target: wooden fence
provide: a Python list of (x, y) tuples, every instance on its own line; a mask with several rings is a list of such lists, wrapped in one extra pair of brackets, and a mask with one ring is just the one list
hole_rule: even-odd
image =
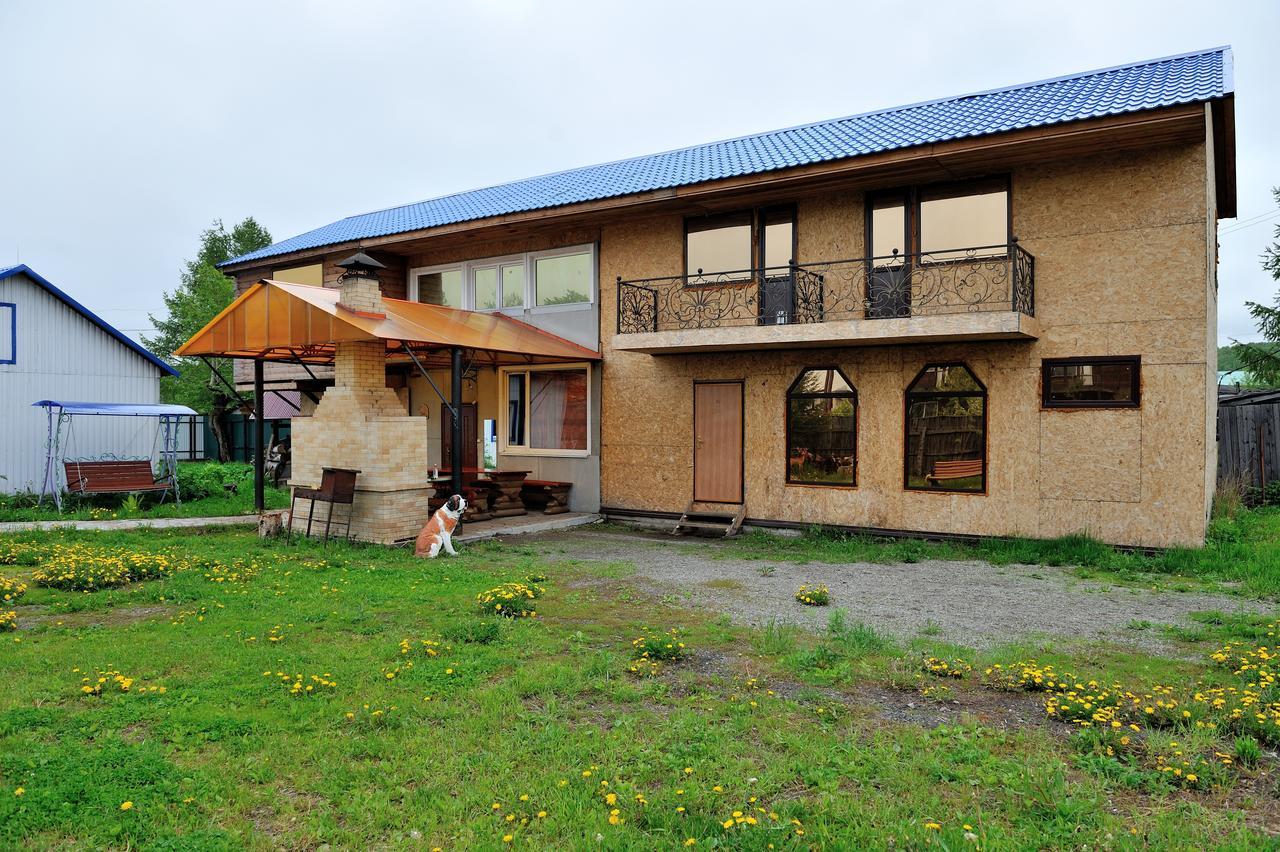
[(1280, 402), (1251, 405), (1223, 406), (1218, 407), (1217, 423), (1219, 444), (1218, 479), (1238, 475), (1247, 486), (1263, 490), (1269, 484), (1280, 481)]

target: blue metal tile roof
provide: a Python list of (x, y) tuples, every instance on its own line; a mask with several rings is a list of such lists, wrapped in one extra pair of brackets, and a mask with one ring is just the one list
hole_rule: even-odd
[(36, 284), (96, 325), (130, 349), (157, 367), (165, 374), (173, 376), (179, 375), (178, 371), (151, 352), (97, 315), (25, 264), (0, 269), (0, 281), (18, 274), (23, 274)]
[(233, 264), (365, 238), (383, 236), (496, 216), (657, 190), (944, 141), (1221, 98), (1233, 90), (1230, 47), (1221, 47), (977, 93), (893, 108), (551, 174), (350, 217), (227, 261)]

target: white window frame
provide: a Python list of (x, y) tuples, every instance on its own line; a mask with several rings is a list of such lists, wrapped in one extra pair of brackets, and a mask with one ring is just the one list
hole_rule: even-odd
[[(591, 362), (576, 362), (561, 364), (537, 364), (499, 368), (498, 397), (498, 452), (502, 455), (559, 457), (574, 457), (583, 458), (591, 455), (593, 448), (593, 408), (594, 396)], [(528, 374), (532, 372), (558, 371), (556, 370), (585, 370), (587, 391), (586, 402), (586, 448), (582, 450), (570, 449), (532, 448), (527, 445), (530, 432), (530, 412), (531, 398)], [(512, 445), (508, 443), (509, 428), (508, 413), (509, 375), (525, 374), (525, 445)]]
[[(526, 304), (532, 313), (554, 313), (581, 309), (593, 306), (597, 300), (598, 284), (598, 269), (596, 245), (594, 243), (528, 253), (526, 278), (527, 286), (527, 295)], [(588, 301), (557, 305), (537, 306), (536, 301), (536, 267), (538, 259), (544, 259), (577, 254), (587, 254), (589, 258), (590, 277)]]
[[(598, 268), (597, 247), (595, 242), (541, 251), (490, 257), (458, 262), (413, 268), (408, 271), (407, 292), (411, 301), (418, 301), (418, 275), (458, 270), (462, 277), (462, 309), (483, 312), (522, 313), (527, 311), (532, 314), (553, 313), (580, 310), (594, 306), (598, 298)], [(536, 306), (536, 276), (537, 260), (575, 254), (588, 254), (590, 271), (588, 301), (557, 305)], [(499, 291), (498, 308), (480, 310), (475, 304), (474, 270), (496, 266), (498, 273)], [(522, 264), (524, 268), (524, 296), (522, 306), (502, 307), (502, 282), (501, 267)]]
[(423, 274), (440, 273), (451, 271), (459, 271), (462, 277), (461, 298), (463, 308), (467, 307), (468, 291), (468, 279), (464, 264), (456, 263), (450, 263), (416, 268), (409, 270), (408, 292), (410, 301), (419, 302), (419, 292), (418, 277)]

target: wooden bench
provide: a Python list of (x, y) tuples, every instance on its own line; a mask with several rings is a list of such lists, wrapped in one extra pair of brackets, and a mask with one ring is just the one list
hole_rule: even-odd
[(525, 506), (529, 508), (541, 508), (544, 514), (557, 514), (569, 511), (568, 498), (573, 483), (564, 482), (524, 479), (521, 488), (520, 497)]
[(983, 475), (983, 459), (969, 459), (964, 460), (937, 461), (934, 465), (933, 472), (926, 477), (927, 482), (936, 483), (941, 481), (967, 478)]
[(171, 487), (168, 481), (156, 481), (150, 460), (105, 460), (101, 461), (64, 461), (68, 492), (82, 494), (161, 491), (168, 491)]

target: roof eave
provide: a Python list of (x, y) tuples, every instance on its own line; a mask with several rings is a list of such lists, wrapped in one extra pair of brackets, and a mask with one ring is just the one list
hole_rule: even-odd
[(180, 373), (158, 356), (127, 336), (35, 271), (25, 263), (3, 271), (3, 277), (7, 278), (19, 274), (25, 275), (52, 295), (138, 355), (153, 364), (165, 374), (176, 377)]

